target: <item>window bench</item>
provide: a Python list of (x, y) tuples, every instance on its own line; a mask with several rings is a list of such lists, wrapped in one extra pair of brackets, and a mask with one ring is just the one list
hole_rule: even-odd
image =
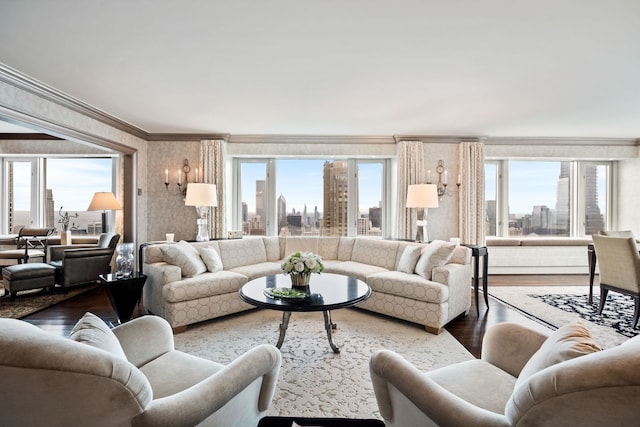
[(490, 254), (489, 263), (491, 274), (588, 274), (588, 264), (587, 247), (592, 241), (590, 237), (582, 238), (550, 237), (528, 237), (516, 238), (488, 237), (485, 242)]

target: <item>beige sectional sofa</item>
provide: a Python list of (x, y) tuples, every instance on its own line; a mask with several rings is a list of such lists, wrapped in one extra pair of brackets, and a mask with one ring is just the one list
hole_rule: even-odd
[(177, 333), (185, 329), (187, 325), (254, 308), (240, 300), (237, 292), (248, 281), (261, 276), (282, 274), (281, 261), (290, 253), (301, 250), (317, 253), (323, 258), (325, 272), (352, 276), (364, 281), (372, 288), (372, 296), (358, 307), (423, 325), (427, 331), (438, 334), (444, 325), (459, 315), (468, 312), (471, 304), (471, 252), (468, 248), (441, 241), (426, 244), (359, 237), (252, 237), (243, 239), (200, 242), (185, 242), (156, 244), (143, 247), (143, 271), (148, 277), (144, 290), (145, 309), (166, 319)]

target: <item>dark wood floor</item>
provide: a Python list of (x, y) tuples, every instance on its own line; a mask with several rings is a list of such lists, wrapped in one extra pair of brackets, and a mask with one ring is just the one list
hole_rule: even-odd
[[(111, 306), (106, 289), (99, 287), (24, 318), (27, 321), (56, 334), (67, 336), (76, 322), (85, 312), (90, 311), (108, 322), (117, 322), (117, 317)], [(480, 356), (482, 339), (487, 328), (497, 323), (508, 321), (513, 321), (523, 323), (535, 328), (545, 328), (494, 299), (489, 298), (489, 309), (486, 306), (481, 292), (480, 294), (480, 312), (476, 313), (474, 301), (468, 315), (456, 319), (448, 324), (446, 329), (476, 357)], [(489, 287), (494, 286), (542, 286), (567, 285), (588, 286), (588, 275), (562, 275), (536, 276), (532, 275), (520, 276), (495, 275), (489, 277)], [(141, 307), (134, 313), (134, 317), (144, 314)]]

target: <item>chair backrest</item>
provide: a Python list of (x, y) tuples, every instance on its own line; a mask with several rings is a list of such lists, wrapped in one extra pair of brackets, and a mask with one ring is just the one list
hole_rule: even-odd
[(601, 283), (628, 290), (635, 292), (640, 292), (640, 256), (634, 237), (612, 237), (595, 234), (592, 236), (599, 266), (600, 278)]
[(640, 335), (616, 347), (582, 356), (554, 365), (536, 373), (515, 389), (505, 409), (505, 415), (509, 420), (511, 425), (570, 425), (591, 426), (614, 425), (638, 425), (638, 405), (640, 395)]
[(120, 235), (115, 233), (102, 233), (99, 237), (98, 243), (98, 247), (105, 248), (110, 248), (115, 249), (120, 238)]
[(126, 421), (143, 412), (152, 399), (151, 386), (142, 372), (124, 358), (100, 349), (46, 332), (22, 320), (0, 318), (0, 376), (2, 383), (0, 389), (0, 411), (3, 425), (21, 426), (32, 425), (46, 425), (50, 426), (89, 424), (102, 426), (131, 424)]

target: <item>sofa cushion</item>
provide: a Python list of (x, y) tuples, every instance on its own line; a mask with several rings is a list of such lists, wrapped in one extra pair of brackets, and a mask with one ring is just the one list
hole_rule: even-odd
[(236, 293), (248, 280), (246, 275), (230, 271), (223, 270), (214, 273), (206, 272), (195, 277), (191, 278), (185, 278), (181, 280), (171, 282), (162, 287), (162, 300), (171, 303), (195, 300), (223, 294)]
[(76, 324), (71, 331), (69, 338), (75, 341), (106, 351), (114, 355), (126, 360), (126, 356), (116, 336), (105, 322), (93, 313), (87, 312), (83, 316)]
[(350, 261), (351, 259), (354, 244), (356, 239), (353, 237), (340, 237), (338, 251), (338, 260), (343, 261)]
[(456, 248), (456, 245), (451, 243), (439, 240), (436, 240), (423, 247), (421, 255), (415, 267), (415, 272), (421, 276), (429, 280), (432, 278), (432, 270), (435, 268), (446, 264)]
[(215, 272), (223, 270), (223, 264), (219, 254), (215, 248), (206, 246), (204, 247), (199, 247), (198, 250), (201, 258), (205, 264), (209, 272)]
[(409, 274), (413, 274), (418, 260), (420, 258), (422, 251), (422, 247), (417, 245), (413, 245), (411, 246), (407, 246), (403, 249), (402, 254), (398, 263), (397, 270)]
[(388, 271), (369, 275), (366, 279), (367, 284), (371, 287), (372, 291), (376, 292), (404, 297), (408, 299), (438, 304), (448, 301), (449, 297), (449, 287), (440, 283), (434, 282), (426, 279), (416, 274), (408, 274), (397, 271)]
[(293, 253), (298, 252), (309, 252), (317, 254), (318, 250), (318, 238), (312, 237), (288, 237), (286, 238), (284, 255), (285, 257)]
[(272, 275), (283, 274), (283, 271), (279, 262), (267, 262), (263, 263), (237, 267), (228, 271), (235, 272), (247, 276), (248, 280), (252, 280), (261, 277)]
[(596, 343), (589, 331), (580, 320), (566, 325), (553, 332), (533, 356), (529, 360), (522, 369), (516, 382), (516, 387), (526, 382), (531, 376), (544, 369), (558, 363), (601, 350), (600, 346)]
[(218, 242), (221, 257), (225, 269), (232, 269), (237, 267), (267, 262), (267, 256), (265, 246), (262, 238), (244, 238), (235, 240), (222, 240)]
[(389, 271), (387, 269), (372, 265), (350, 261), (345, 261), (343, 262), (325, 264), (325, 268), (324, 272), (329, 273), (340, 274), (356, 278), (363, 281), (366, 281), (367, 277), (373, 274)]
[(398, 241), (390, 241), (378, 239), (362, 238), (358, 238), (355, 242), (351, 257), (351, 261), (367, 264), (384, 268), (388, 270), (395, 270), (396, 257), (398, 245)]
[(202, 260), (197, 249), (185, 241), (181, 241), (175, 244), (161, 246), (161, 250), (163, 254), (164, 261), (170, 264), (180, 267), (184, 277), (193, 277), (207, 271), (207, 267)]
[(274, 262), (278, 261), (282, 258), (280, 248), (280, 238), (276, 236), (270, 237), (263, 237), (263, 241), (265, 248), (268, 263), (269, 262)]
[(325, 260), (338, 260), (338, 250), (340, 241), (340, 237), (318, 237), (318, 254)]

